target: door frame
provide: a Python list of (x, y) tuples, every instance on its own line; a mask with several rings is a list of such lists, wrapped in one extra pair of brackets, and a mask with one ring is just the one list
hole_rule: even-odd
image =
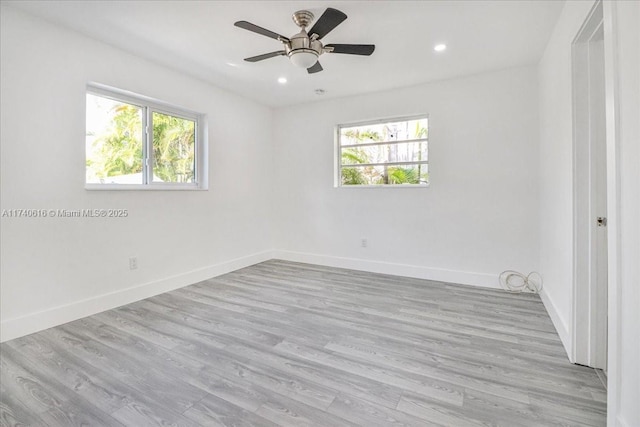
[(608, 227), (607, 232), (608, 248), (608, 338), (607, 373), (607, 425), (613, 426), (618, 424), (618, 403), (619, 393), (621, 356), (619, 339), (621, 323), (620, 301), (621, 277), (620, 252), (620, 208), (621, 204), (620, 185), (620, 178), (619, 105), (619, 66), (618, 55), (617, 22), (618, 4), (614, 1), (604, 1), (603, 6), (605, 65), (606, 131), (607, 165), (607, 193)]

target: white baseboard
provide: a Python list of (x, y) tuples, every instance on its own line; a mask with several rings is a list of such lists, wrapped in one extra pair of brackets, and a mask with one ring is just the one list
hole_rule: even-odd
[(0, 323), (0, 342), (10, 340), (98, 313), (186, 286), (273, 258), (272, 250), (230, 260), (157, 281), (143, 284), (64, 305), (19, 317), (5, 320)]
[(555, 305), (543, 287), (539, 295), (563, 344), (568, 357), (571, 362), (574, 363), (573, 356), (571, 335), (567, 324), (560, 315)]
[(342, 268), (423, 279), (491, 288), (500, 288), (497, 274), (479, 273), (444, 269), (367, 260), (354, 258), (347, 258), (316, 254), (288, 251), (277, 250), (273, 252), (274, 258), (290, 261)]

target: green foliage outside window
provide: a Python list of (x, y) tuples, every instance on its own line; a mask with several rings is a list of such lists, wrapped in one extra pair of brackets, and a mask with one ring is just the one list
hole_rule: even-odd
[[(87, 134), (93, 138), (86, 161), (88, 179), (101, 181), (113, 177), (143, 173), (142, 108), (133, 105), (108, 101), (114, 105), (110, 110), (108, 123), (99, 134)], [(153, 130), (153, 181), (188, 183), (195, 181), (195, 121), (160, 113), (152, 112)]]
[(141, 109), (135, 106), (124, 104), (117, 104), (112, 109), (112, 118), (106, 132), (96, 135), (89, 135), (94, 137), (92, 145), (92, 156), (86, 162), (88, 175), (100, 179), (109, 177), (141, 173), (143, 169), (142, 161), (143, 157), (142, 124)]
[[(348, 128), (341, 131), (341, 145), (350, 145), (341, 149), (341, 179), (342, 185), (376, 185), (423, 184), (428, 182), (428, 170), (427, 165), (420, 163), (404, 165), (386, 165), (385, 163), (401, 161), (406, 162), (420, 162), (427, 159), (422, 157), (426, 150), (426, 141), (403, 143), (402, 140), (412, 140), (427, 139), (426, 119), (407, 122), (399, 122), (397, 127), (389, 127), (385, 125), (377, 125)], [(411, 125), (413, 129), (407, 129), (400, 139), (393, 130), (403, 125), (407, 128)], [(404, 155), (398, 155), (399, 147), (398, 143), (404, 146)]]
[(163, 181), (168, 182), (194, 182), (195, 146), (195, 122), (172, 116), (159, 113), (153, 113), (153, 158), (154, 162), (153, 173)]

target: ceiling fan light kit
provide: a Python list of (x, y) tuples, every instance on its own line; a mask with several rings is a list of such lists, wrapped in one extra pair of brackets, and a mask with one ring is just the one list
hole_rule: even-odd
[(296, 49), (289, 52), (288, 56), (291, 61), (294, 65), (298, 67), (307, 69), (314, 65), (318, 60), (319, 54), (315, 51), (311, 49)]
[(272, 52), (248, 58), (244, 61), (255, 62), (278, 56), (287, 56), (294, 65), (301, 68), (306, 68), (308, 73), (312, 74), (324, 70), (317, 59), (324, 53), (336, 53), (362, 55), (368, 56), (372, 54), (375, 49), (375, 45), (333, 44), (323, 45), (321, 39), (346, 19), (346, 14), (333, 8), (327, 8), (313, 27), (307, 32), (306, 28), (313, 22), (314, 16), (310, 11), (302, 10), (294, 13), (292, 19), (300, 27), (301, 31), (289, 38), (273, 32), (246, 21), (238, 21), (233, 25), (277, 40), (283, 44), (284, 50)]

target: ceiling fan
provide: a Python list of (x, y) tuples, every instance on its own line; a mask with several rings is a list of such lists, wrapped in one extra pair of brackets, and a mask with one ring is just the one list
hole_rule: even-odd
[(375, 49), (375, 45), (353, 44), (330, 44), (324, 45), (320, 40), (346, 19), (347, 15), (337, 9), (327, 8), (311, 29), (307, 33), (306, 29), (315, 17), (310, 11), (304, 10), (295, 12), (292, 17), (294, 22), (300, 27), (301, 31), (289, 38), (273, 32), (246, 21), (238, 21), (233, 25), (274, 39), (282, 42), (284, 49), (244, 59), (249, 62), (256, 62), (278, 56), (287, 56), (295, 66), (307, 69), (308, 73), (315, 73), (324, 70), (317, 58), (324, 53), (334, 53), (370, 56)]

